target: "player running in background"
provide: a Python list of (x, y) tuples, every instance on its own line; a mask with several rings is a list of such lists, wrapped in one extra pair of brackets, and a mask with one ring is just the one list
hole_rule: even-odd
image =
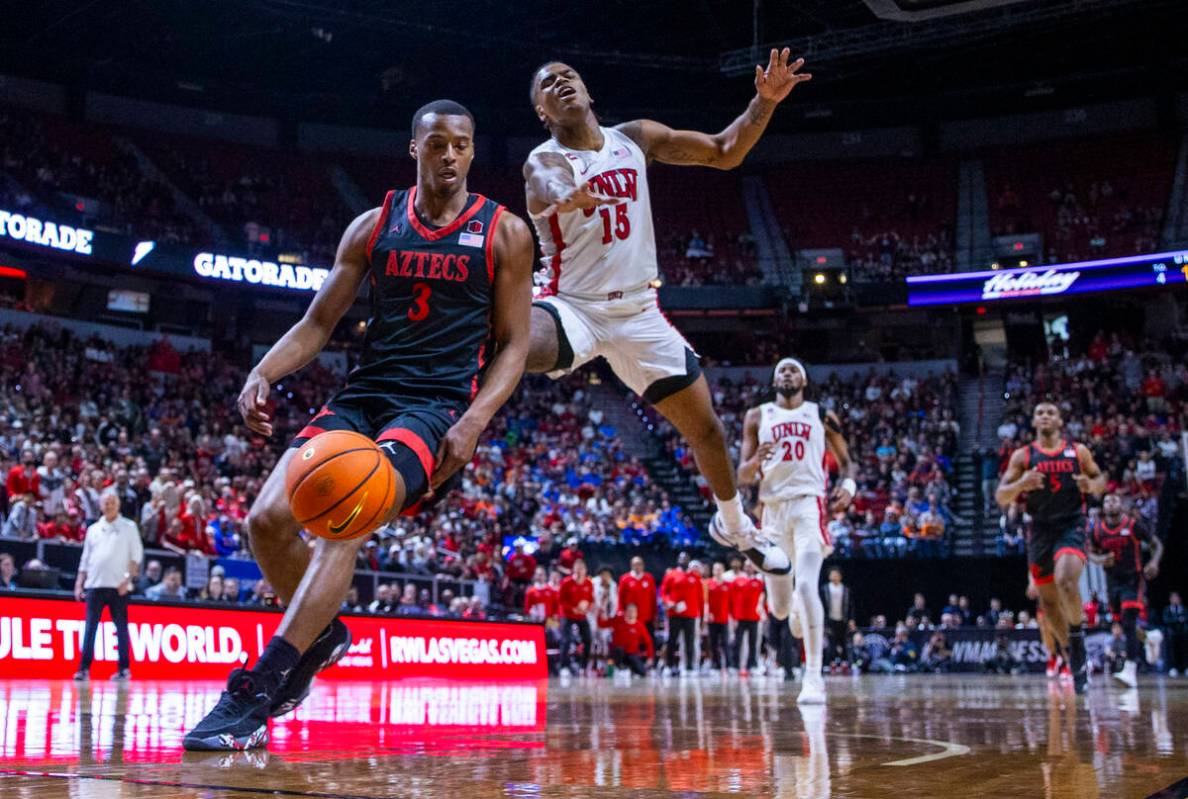
[[(1116, 679), (1132, 688), (1137, 686), (1137, 665), (1142, 650), (1138, 637), (1137, 621), (1145, 608), (1145, 582), (1157, 578), (1164, 547), (1158, 536), (1151, 534), (1144, 523), (1139, 519), (1123, 513), (1122, 500), (1117, 494), (1110, 492), (1103, 497), (1101, 516), (1093, 523), (1089, 538), (1090, 558), (1103, 567), (1106, 574), (1110, 609), (1116, 619), (1121, 617), (1126, 638), (1126, 661), (1122, 670), (1113, 675)], [(1151, 547), (1151, 556), (1144, 566), (1142, 553), (1143, 543)]]
[(1088, 684), (1082, 608), (1079, 581), (1086, 560), (1084, 498), (1085, 494), (1099, 494), (1105, 489), (1106, 479), (1086, 446), (1064, 439), (1061, 410), (1054, 402), (1040, 402), (1035, 407), (1032, 421), (1037, 437), (1032, 443), (1013, 452), (996, 491), (996, 500), (1005, 509), (1023, 495), (1032, 524), (1027, 543), (1029, 568), (1058, 645), (1072, 670), (1076, 693), (1084, 693)]
[[(765, 576), (773, 618), (782, 621), (787, 619), (794, 635), (805, 641), (805, 675), (798, 703), (817, 704), (826, 701), (822, 669), (824, 638), (824, 611), (819, 592), (819, 578), (822, 561), (833, 551), (826, 528), (829, 511), (845, 511), (856, 493), (855, 472), (837, 415), (804, 398), (808, 375), (801, 362), (787, 357), (777, 363), (773, 376), (776, 399), (746, 411), (738, 482), (747, 485), (759, 482), (763, 529), (794, 561), (793, 574)], [(826, 448), (834, 455), (843, 478), (832, 494), (830, 508), (826, 508), (827, 479), (823, 464)]]
[(718, 507), (709, 531), (720, 544), (741, 549), (767, 573), (788, 573), (787, 555), (762, 537), (742, 507), (722, 425), (713, 408), (710, 391), (694, 351), (660, 311), (657, 298), (658, 268), (646, 169), (650, 162), (731, 169), (738, 167), (765, 130), (777, 105), (799, 84), (812, 76), (797, 72), (804, 59), (790, 62), (787, 48), (781, 53), (772, 49), (767, 67), (755, 67), (755, 95), (745, 112), (718, 134), (676, 130), (650, 120), (635, 120), (612, 128), (601, 126), (593, 110), (593, 100), (577, 71), (565, 63), (549, 62), (535, 71), (530, 90), (533, 109), (552, 137), (532, 151), (524, 166), (528, 208), (541, 240), (547, 283), (532, 311), (528, 370), (560, 377), (603, 355), (617, 376), (668, 419), (693, 449), (698, 468), (710, 485)]
[(293, 710), (308, 693), (315, 674), (340, 659), (350, 645), (350, 631), (336, 616), (354, 573), (357, 552), (368, 537), (336, 541), (318, 539), (311, 555), (284, 490), (287, 467), (298, 447), (325, 430), (352, 430), (376, 439), (394, 467), (396, 487), (393, 514), (412, 509), (471, 460), (480, 434), (520, 381), (528, 348), (527, 326), (531, 300), (532, 238), (526, 224), (497, 203), (467, 190), (467, 178), (473, 157), (474, 117), (456, 102), (440, 100), (421, 107), (413, 117), (409, 153), (417, 162), (416, 186), (389, 192), (382, 206), (358, 216), (345, 230), (331, 271), (302, 318), (269, 351), (249, 375), (239, 397), (239, 409), (250, 429), (266, 437), (274, 432), (266, 405), (272, 385), (315, 359), (366, 281), (370, 285), (372, 310), (360, 359), (345, 387), (332, 397), (280, 458), (249, 512), (248, 527), (253, 555), (287, 609), (276, 633), (252, 669), (235, 668), (217, 705), (182, 741), (186, 749), (215, 750), (252, 748), (268, 743), (267, 719)]

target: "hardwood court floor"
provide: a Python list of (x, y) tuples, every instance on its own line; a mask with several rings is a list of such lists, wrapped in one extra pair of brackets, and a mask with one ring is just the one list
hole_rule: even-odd
[(1148, 679), (1136, 693), (1099, 685), (1083, 700), (1040, 677), (923, 676), (830, 678), (828, 708), (797, 709), (793, 692), (798, 686), (768, 678), (617, 681), (589, 679), (535, 684), (463, 684), (443, 682), (320, 683), (299, 711), (274, 723), (269, 751), (220, 755), (182, 753), (180, 737), (216, 700), (221, 686), (209, 683), (132, 682), (128, 685), (0, 681), (0, 795), (6, 799), (207, 797), (221, 799), (273, 796), (336, 799), (388, 797), (479, 799), (486, 797), (645, 797), (734, 795), (804, 799), (835, 797), (1029, 797), (1081, 799), (1188, 795), (1176, 783), (1188, 777), (1188, 680)]

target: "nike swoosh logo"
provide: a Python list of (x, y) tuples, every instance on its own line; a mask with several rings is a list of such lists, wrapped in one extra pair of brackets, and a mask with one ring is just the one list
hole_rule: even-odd
[(367, 490), (345, 519), (339, 524), (329, 523), (328, 528), (329, 532), (335, 535), (339, 535), (343, 530), (347, 529), (360, 513), (369, 493)]

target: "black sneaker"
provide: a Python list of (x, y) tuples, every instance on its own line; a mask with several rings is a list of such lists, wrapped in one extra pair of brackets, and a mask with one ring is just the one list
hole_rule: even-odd
[(110, 679), (113, 682), (127, 682), (131, 677), (130, 669), (121, 669), (114, 673)]
[(339, 661), (347, 652), (353, 640), (348, 627), (336, 617), (331, 623), (306, 651), (278, 688), (269, 711), (269, 716), (276, 717), (290, 712), (300, 705), (308, 695), (315, 675)]
[(72, 679), (77, 682), (89, 681), (90, 677), (89, 670), (81, 669), (76, 671)]
[(267, 726), (268, 712), (272, 700), (262, 686), (259, 676), (242, 668), (232, 671), (225, 690), (216, 706), (183, 738), (183, 748), (193, 751), (231, 751), (257, 748), (266, 745), (269, 739)]
[(1083, 667), (1073, 672), (1073, 682), (1075, 693), (1081, 695), (1086, 693), (1090, 681), (1089, 672), (1087, 667)]

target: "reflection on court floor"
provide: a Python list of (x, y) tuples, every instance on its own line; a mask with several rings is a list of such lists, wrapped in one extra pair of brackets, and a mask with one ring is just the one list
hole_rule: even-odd
[(1154, 681), (1136, 693), (1095, 688), (1086, 703), (1043, 679), (921, 676), (830, 680), (830, 707), (801, 709), (794, 704), (794, 686), (775, 681), (668, 680), (479, 684), (426, 681), (377, 684), (321, 683), (297, 712), (274, 721), (269, 750), (234, 754), (182, 753), (181, 736), (216, 702), (222, 686), (212, 683), (92, 683), (0, 681), (0, 795), (47, 799), (59, 796), (251, 796), (265, 788), (282, 796), (371, 797), (593, 796), (739, 794), (811, 799), (863, 797), (948, 795), (1090, 799), (1094, 797), (1146, 797), (1188, 775), (1188, 682)]

